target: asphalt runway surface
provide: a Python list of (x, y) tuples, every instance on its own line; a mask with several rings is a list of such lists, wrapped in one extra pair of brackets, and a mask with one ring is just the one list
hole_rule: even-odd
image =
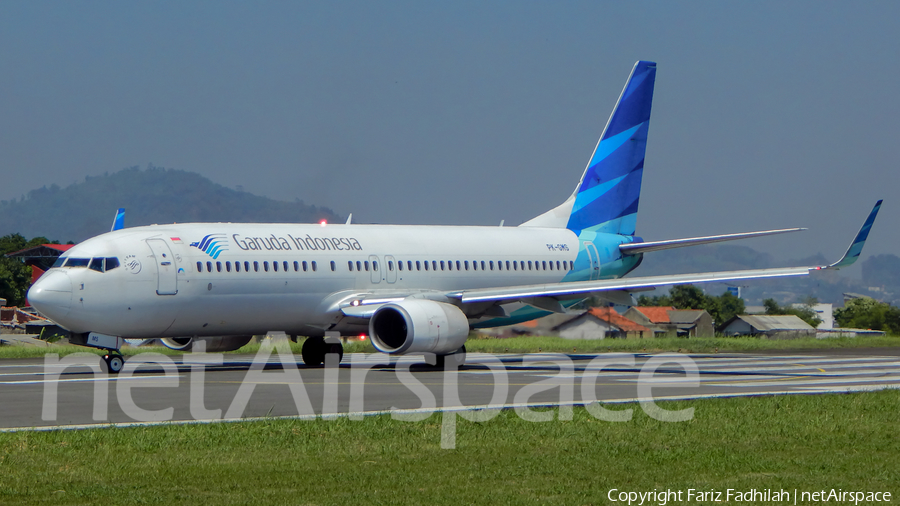
[(67, 428), (268, 417), (339, 415), (357, 417), (396, 410), (411, 415), (443, 410), (576, 405), (597, 400), (611, 404), (640, 400), (657, 400), (777, 394), (813, 394), (900, 388), (900, 350), (818, 350), (807, 353), (699, 354), (469, 354), (466, 364), (457, 371), (438, 371), (425, 365), (423, 356), (392, 358), (382, 355), (347, 354), (339, 367), (307, 368), (298, 355), (225, 355), (221, 364), (200, 366), (190, 355), (160, 358), (161, 363), (143, 363), (131, 357), (124, 372), (117, 376), (99, 372), (99, 358), (68, 360), (94, 360), (96, 371), (85, 365), (64, 366), (41, 359), (0, 360), (0, 430)]

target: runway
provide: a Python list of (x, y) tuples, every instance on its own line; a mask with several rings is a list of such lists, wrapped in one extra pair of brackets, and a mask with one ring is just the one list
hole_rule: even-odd
[[(0, 430), (52, 429), (149, 423), (183, 423), (266, 417), (362, 416), (393, 411), (422, 417), (436, 410), (464, 410), (476, 408), (575, 405), (596, 400), (610, 404), (637, 401), (778, 394), (814, 394), (900, 388), (900, 350), (819, 350), (806, 354), (636, 354), (608, 353), (593, 355), (533, 354), (471, 354), (460, 371), (437, 371), (423, 365), (424, 357), (404, 357), (399, 362), (384, 355), (347, 354), (339, 367), (307, 368), (298, 356), (273, 354), (269, 356), (224, 355), (222, 363), (201, 366), (190, 355), (158, 358), (160, 362), (139, 365), (134, 373), (115, 376), (92, 372), (86, 365), (65, 366), (42, 359), (0, 361)], [(129, 369), (140, 361), (130, 358)]]

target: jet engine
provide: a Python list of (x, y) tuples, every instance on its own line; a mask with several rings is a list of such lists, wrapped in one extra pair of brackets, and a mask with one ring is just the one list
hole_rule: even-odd
[(439, 355), (453, 353), (463, 346), (468, 336), (469, 330), (468, 320), (462, 311), (454, 305), (422, 299), (406, 299), (399, 302), (386, 304), (378, 309), (371, 318), (369, 324), (369, 335), (374, 346), (380, 353), (401, 354), (416, 352), (431, 352)]
[(236, 350), (246, 345), (253, 337), (249, 335), (243, 336), (222, 336), (204, 337), (160, 338), (161, 343), (170, 349), (187, 352), (192, 350), (196, 342), (203, 341), (206, 343), (206, 352), (220, 352)]

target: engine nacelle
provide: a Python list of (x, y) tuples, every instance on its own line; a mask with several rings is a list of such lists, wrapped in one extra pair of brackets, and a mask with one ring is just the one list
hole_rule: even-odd
[(380, 352), (392, 354), (400, 354), (416, 352), (429, 352), (439, 354), (448, 354), (457, 351), (466, 341), (469, 331), (468, 321), (464, 313), (454, 305), (422, 299), (406, 299), (399, 302), (386, 304), (376, 311), (369, 322), (369, 334), (375, 348)]
[(237, 350), (250, 342), (253, 336), (215, 336), (211, 337), (203, 337), (193, 338), (189, 337), (177, 338), (160, 338), (161, 343), (170, 349), (187, 352), (192, 350), (196, 342), (203, 341), (206, 343), (206, 352), (220, 352)]

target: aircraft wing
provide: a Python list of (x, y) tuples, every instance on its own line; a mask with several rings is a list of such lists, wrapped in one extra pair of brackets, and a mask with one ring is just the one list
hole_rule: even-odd
[[(484, 302), (506, 303), (519, 301), (552, 311), (561, 311), (562, 307), (558, 304), (558, 300), (608, 294), (620, 300), (625, 296), (630, 299), (628, 292), (651, 289), (661, 286), (708, 282), (714, 282), (807, 275), (816, 270), (837, 269), (851, 265), (858, 259), (882, 203), (880, 199), (875, 205), (849, 247), (841, 259), (827, 266), (761, 269), (639, 277), (548, 284), (465, 290), (447, 294), (449, 298), (456, 299), (464, 304)], [(793, 230), (763, 232), (762, 234), (779, 233)]]
[(567, 299), (585, 297), (610, 291), (639, 291), (663, 286), (707, 282), (739, 280), (806, 275), (817, 267), (797, 267), (791, 268), (764, 269), (653, 276), (550, 284), (467, 290), (449, 294), (448, 297), (458, 299), (463, 303), (487, 302), (491, 301), (501, 303), (520, 301), (527, 299), (549, 297), (560, 299)]

